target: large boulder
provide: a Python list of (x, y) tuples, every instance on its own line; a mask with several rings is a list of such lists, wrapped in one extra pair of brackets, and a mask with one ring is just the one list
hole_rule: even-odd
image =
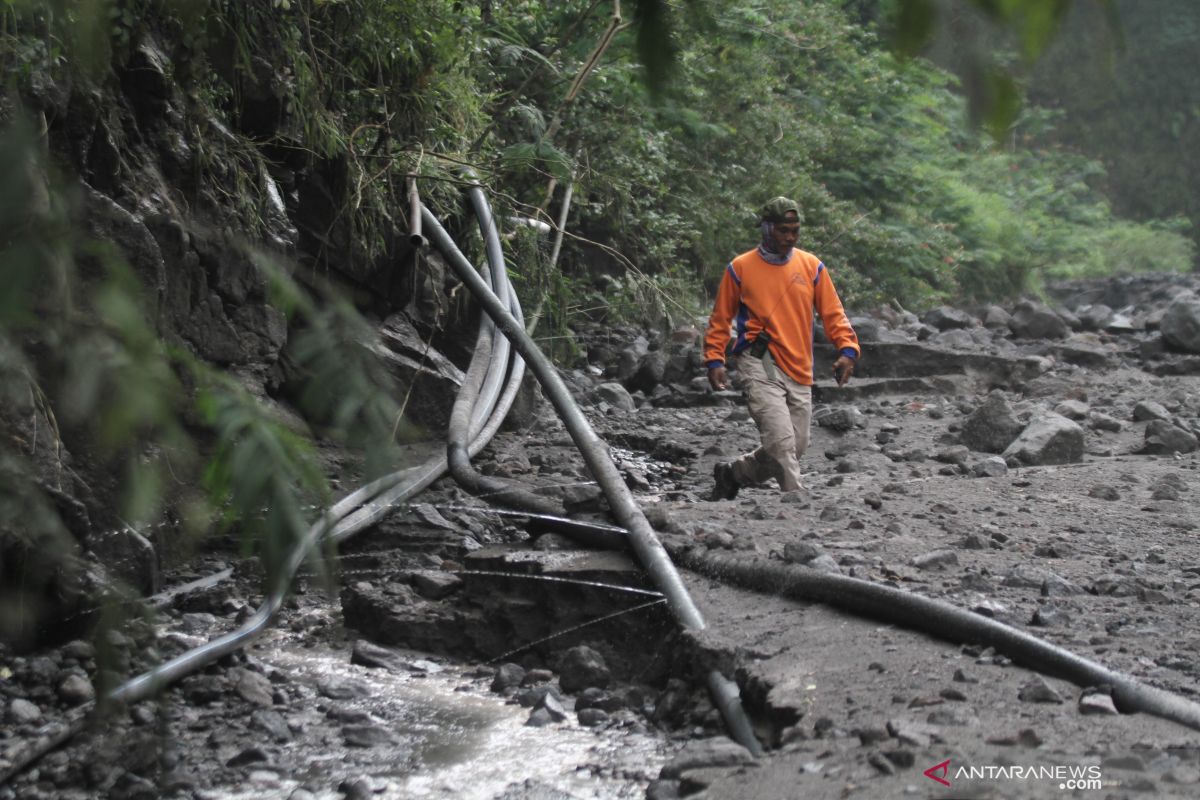
[(1008, 323), (1010, 329), (1016, 338), (1029, 339), (1062, 339), (1068, 336), (1070, 328), (1064, 319), (1044, 304), (1026, 299), (1019, 302), (1014, 310)]
[(963, 426), (961, 437), (963, 444), (975, 451), (999, 453), (1005, 450), (1021, 432), (1024, 426), (1016, 417), (1001, 391), (993, 391), (986, 399), (983, 404), (968, 417)]
[(1174, 348), (1193, 353), (1200, 353), (1200, 299), (1193, 297), (1186, 297), (1175, 300), (1168, 308), (1161, 321), (1161, 332), (1166, 343)]
[(977, 322), (974, 317), (962, 310), (946, 306), (942, 306), (931, 310), (924, 315), (922, 322), (935, 328), (939, 331), (970, 328), (976, 326)]
[(1082, 461), (1084, 449), (1084, 431), (1078, 424), (1056, 413), (1047, 412), (1033, 420), (1002, 453), (1006, 460), (1013, 459), (1024, 465), (1063, 464)]
[(1166, 420), (1155, 419), (1148, 422), (1145, 434), (1145, 443), (1141, 451), (1143, 453), (1168, 455), (1175, 453), (1190, 453), (1198, 450), (1198, 438), (1190, 432)]

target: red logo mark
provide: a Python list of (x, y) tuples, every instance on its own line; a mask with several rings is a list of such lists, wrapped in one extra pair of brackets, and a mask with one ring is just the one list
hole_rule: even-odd
[(951, 786), (950, 782), (946, 779), (949, 769), (950, 759), (946, 760), (927, 769), (922, 773), (927, 777), (947, 787)]

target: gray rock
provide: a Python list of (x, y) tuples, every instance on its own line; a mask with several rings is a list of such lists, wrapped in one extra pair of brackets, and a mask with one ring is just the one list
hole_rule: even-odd
[(1078, 595), (1083, 593), (1083, 588), (1055, 574), (1049, 573), (1041, 583), (1040, 590), (1041, 597), (1060, 597)]
[(795, 504), (802, 508), (806, 508), (811, 507), (812, 495), (810, 491), (806, 488), (801, 488), (782, 493), (780, 496), (780, 503)]
[(754, 756), (741, 745), (725, 737), (713, 737), (713, 738), (689, 741), (672, 760), (662, 767), (659, 777), (665, 779), (678, 779), (685, 771), (708, 767), (733, 767), (753, 762)]
[(1086, 715), (1118, 715), (1119, 713), (1115, 706), (1112, 699), (1108, 694), (1100, 693), (1088, 694), (1080, 698), (1078, 708), (1080, 713)]
[(1032, 616), (1030, 624), (1041, 627), (1068, 627), (1071, 623), (1071, 617), (1065, 610), (1053, 605), (1045, 605), (1037, 608)]
[(828, 554), (822, 554), (808, 562), (805, 566), (815, 570), (831, 574), (841, 574), (842, 571), (837, 562), (833, 557)]
[(910, 561), (911, 565), (923, 570), (930, 569), (941, 569), (958, 564), (958, 556), (953, 550), (945, 549), (928, 552), (914, 557)]
[(1084, 431), (1077, 423), (1051, 412), (1036, 417), (1002, 453), (1006, 460), (1012, 458), (1025, 465), (1064, 464), (1082, 461), (1084, 449)]
[(971, 454), (968, 447), (961, 445), (956, 445), (938, 450), (933, 457), (938, 462), (964, 466), (969, 462)]
[(1076, 310), (1081, 328), (1088, 331), (1104, 330), (1113, 319), (1114, 315), (1113, 309), (1101, 303), (1092, 305), (1085, 305)]
[(1120, 492), (1116, 487), (1108, 484), (1098, 484), (1091, 487), (1088, 493), (1089, 497), (1111, 501), (1115, 501), (1120, 499)]
[(462, 579), (453, 573), (441, 571), (423, 570), (425, 571), (414, 572), (411, 579), (413, 587), (421, 596), (431, 600), (438, 600), (448, 596), (460, 589), (463, 585)]
[(1183, 297), (1174, 301), (1168, 308), (1162, 319), (1160, 328), (1165, 342), (1174, 348), (1193, 353), (1200, 353), (1200, 300), (1194, 297)]
[(1092, 429), (1110, 432), (1120, 432), (1124, 427), (1122, 422), (1106, 414), (1094, 411), (1090, 411), (1088, 415), (1088, 424)]
[(806, 564), (824, 553), (822, 549), (814, 543), (807, 541), (801, 541), (799, 542), (790, 542), (784, 546), (783, 555), (784, 562), (798, 564)]
[(649, 393), (662, 383), (666, 373), (668, 358), (662, 350), (656, 350), (647, 353), (641, 358), (635, 371), (629, 378), (623, 381), (624, 385), (631, 391), (639, 390)]
[(1002, 582), (1002, 586), (1017, 588), (1040, 588), (1044, 582), (1055, 576), (1049, 570), (1027, 564), (1018, 564), (1009, 570)]
[(525, 725), (532, 727), (545, 727), (554, 724), (556, 721), (550, 711), (542, 706), (533, 710), (527, 720)]
[(86, 677), (76, 674), (71, 674), (59, 684), (57, 691), (58, 697), (66, 704), (70, 706), (77, 706), (95, 700), (95, 691), (93, 685)]
[(317, 682), (317, 690), (320, 695), (332, 700), (342, 701), (368, 697), (372, 691), (365, 685), (354, 681), (330, 677), (322, 679)]
[(629, 392), (622, 384), (614, 382), (600, 384), (595, 390), (598, 398), (621, 411), (633, 413), (636, 409), (636, 404)]
[(1014, 336), (1025, 339), (1063, 339), (1069, 335), (1069, 327), (1062, 317), (1045, 305), (1031, 300), (1023, 300), (1018, 303), (1011, 316), (1008, 325)]
[(1005, 450), (1021, 432), (1023, 426), (1017, 419), (1005, 397), (999, 391), (990, 393), (982, 405), (968, 417), (963, 426), (961, 437), (964, 444), (973, 450), (991, 453), (999, 453)]
[(527, 671), (520, 665), (513, 663), (505, 663), (498, 668), (491, 684), (491, 691), (498, 693), (522, 685)]
[(560, 700), (555, 693), (551, 691), (547, 691), (543, 695), (536, 707), (536, 710), (546, 710), (553, 722), (561, 722), (567, 720), (567, 714)]
[(580, 725), (584, 727), (596, 727), (606, 724), (610, 718), (609, 714), (604, 710), (597, 708), (588, 708), (577, 711), (577, 715)]
[(1161, 404), (1152, 400), (1143, 400), (1137, 402), (1134, 407), (1132, 413), (1133, 420), (1139, 422), (1144, 421), (1157, 420), (1170, 421), (1172, 417), (1171, 413)]
[(1200, 445), (1200, 440), (1190, 432), (1171, 423), (1163, 420), (1152, 420), (1147, 425), (1145, 435), (1145, 441), (1140, 453), (1167, 455), (1178, 453), (1186, 454), (1196, 451)]
[(984, 310), (981, 316), (984, 326), (990, 329), (1009, 330), (1009, 323), (1012, 317), (1006, 310), (999, 306), (995, 305), (989, 305)]
[(953, 350), (967, 350), (974, 349), (977, 344), (974, 337), (968, 331), (957, 329), (939, 332), (929, 337), (929, 343)]
[(1076, 400), (1065, 400), (1057, 405), (1053, 411), (1071, 420), (1078, 421), (1085, 419), (1090, 409), (1086, 403)]
[(1062, 696), (1040, 676), (1036, 677), (1020, 689), (1018, 696), (1021, 701), (1026, 702), (1061, 704), (1063, 700)]
[(970, 468), (970, 473), (972, 477), (981, 478), (991, 478), (1002, 477), (1007, 474), (1009, 469), (1006, 460), (999, 456), (990, 456), (973, 464)]
[(842, 432), (849, 431), (856, 427), (865, 427), (866, 423), (865, 416), (856, 408), (852, 406), (840, 406), (838, 407), (826, 407), (813, 412), (813, 418), (819, 426)]
[(921, 319), (922, 322), (935, 328), (939, 331), (976, 327), (977, 322), (972, 316), (962, 310), (947, 306), (942, 306), (933, 309), (925, 314)]
[(579, 645), (567, 651), (559, 665), (560, 685), (565, 692), (574, 692), (590, 687), (605, 688), (611, 679), (611, 674), (601, 654), (586, 645)]
[(269, 707), (274, 704), (273, 697), (274, 689), (269, 679), (261, 673), (243, 669), (233, 671), (232, 676), (235, 691), (238, 695), (251, 704), (263, 707)]
[(10, 703), (8, 709), (8, 718), (15, 724), (22, 724), (35, 722), (42, 718), (42, 711), (35, 703), (23, 698), (14, 698)]
[(273, 710), (262, 709), (254, 712), (251, 716), (250, 727), (255, 730), (264, 732), (275, 741), (281, 743), (291, 740), (292, 732), (283, 715)]
[(923, 748), (928, 747), (936, 736), (938, 732), (936, 727), (906, 719), (894, 719), (888, 721), (886, 725), (889, 734), (901, 743), (912, 747)]
[(396, 740), (390, 732), (381, 726), (373, 724), (346, 725), (342, 731), (343, 740), (347, 746), (367, 748), (396, 744)]

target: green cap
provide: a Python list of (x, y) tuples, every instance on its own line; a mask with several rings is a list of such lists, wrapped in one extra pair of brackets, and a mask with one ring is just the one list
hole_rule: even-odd
[(762, 220), (766, 222), (777, 223), (789, 221), (786, 216), (789, 212), (795, 214), (797, 219), (802, 221), (803, 217), (796, 202), (785, 197), (780, 196), (768, 201), (764, 206), (761, 213)]

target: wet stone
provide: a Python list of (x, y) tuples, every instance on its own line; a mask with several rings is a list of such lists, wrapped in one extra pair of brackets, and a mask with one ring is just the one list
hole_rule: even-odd
[(523, 707), (532, 708), (541, 706), (544, 700), (547, 696), (560, 697), (558, 690), (554, 686), (544, 684), (543, 685), (533, 686), (522, 689), (516, 693), (514, 697), (518, 703)]
[(565, 692), (574, 692), (589, 687), (605, 688), (612, 677), (602, 655), (586, 645), (580, 645), (567, 651), (559, 666), (560, 684)]
[(521, 686), (527, 686), (540, 683), (547, 683), (553, 680), (554, 675), (549, 669), (530, 669), (521, 681)]
[(285, 718), (278, 712), (271, 710), (258, 710), (251, 715), (250, 728), (263, 732), (277, 742), (286, 742), (292, 738), (292, 734)]
[(244, 700), (254, 705), (269, 707), (274, 704), (273, 695), (274, 690), (268, 678), (263, 674), (239, 668), (232, 676), (234, 683), (234, 690)]
[(522, 666), (514, 663), (505, 663), (498, 668), (491, 684), (491, 691), (499, 693), (521, 685), (524, 679), (526, 672)]
[(535, 727), (545, 727), (554, 724), (556, 721), (550, 711), (543, 707), (539, 707), (532, 711), (525, 724), (526, 726)]
[(95, 700), (95, 691), (90, 681), (84, 676), (72, 674), (60, 683), (57, 690), (58, 697), (66, 704), (70, 706), (77, 706)]
[(367, 748), (394, 744), (395, 740), (391, 733), (384, 728), (374, 724), (354, 724), (345, 726), (342, 730), (343, 740), (347, 746)]
[(358, 683), (331, 678), (325, 678), (317, 682), (317, 690), (320, 695), (329, 699), (341, 701), (367, 697), (371, 691), (365, 686)]
[(268, 761), (268, 755), (261, 747), (252, 746), (242, 750), (226, 762), (226, 766), (233, 767), (239, 767), (254, 763), (260, 763)]
[(23, 698), (15, 698), (10, 703), (8, 709), (8, 718), (15, 724), (24, 724), (38, 721), (42, 716), (42, 711), (37, 705)]
[(599, 708), (586, 708), (578, 711), (577, 716), (580, 725), (584, 727), (596, 727), (606, 724), (610, 718), (609, 714), (605, 711)]

